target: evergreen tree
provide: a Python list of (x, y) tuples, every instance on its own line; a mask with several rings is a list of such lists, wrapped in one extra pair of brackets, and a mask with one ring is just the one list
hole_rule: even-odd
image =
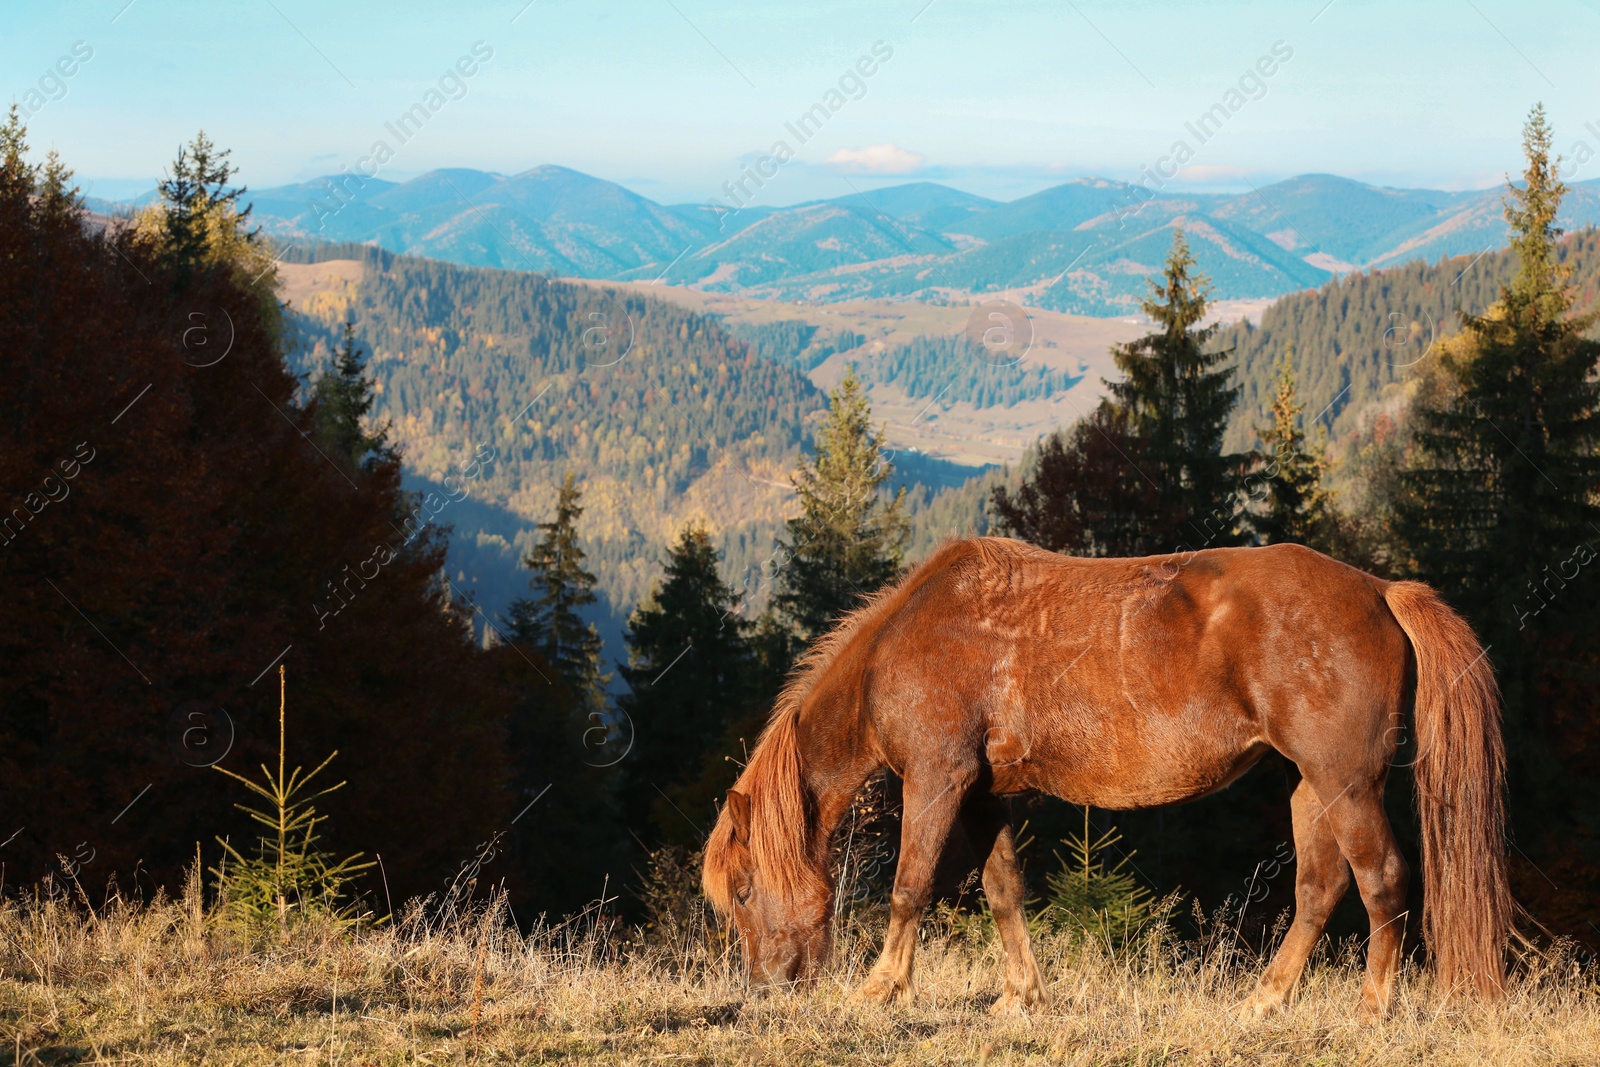
[(78, 225), (82, 204), (78, 189), (70, 183), (74, 172), (63, 164), (57, 152), (53, 149), (47, 153), (45, 162), (40, 169), (38, 191), (41, 219), (48, 225)]
[(164, 210), (169, 254), (181, 273), (205, 261), (213, 217), (225, 213), (242, 224), (252, 207), (238, 208), (239, 199), (246, 191), (246, 187), (230, 188), (228, 183), (238, 171), (228, 160), (232, 150), (219, 150), (201, 129), (189, 144), (180, 147), (169, 176), (157, 183)]
[(19, 107), (14, 102), (10, 108), (6, 123), (0, 130), (0, 203), (17, 218), (27, 214), (35, 190), (38, 166), (27, 161), (26, 127), (22, 121)]
[[(1403, 550), (1418, 576), (1435, 584), (1475, 624), (1495, 663), (1504, 695), (1512, 826), (1529, 861), (1572, 872), (1572, 882), (1594, 886), (1600, 851), (1581, 829), (1600, 821), (1600, 785), (1580, 743), (1591, 720), (1600, 655), (1593, 589), (1569, 588), (1593, 577), (1583, 572), (1600, 547), (1600, 344), (1588, 338), (1595, 314), (1573, 314), (1574, 295), (1557, 247), (1557, 214), (1564, 191), (1542, 106), (1534, 108), (1522, 132), (1526, 164), (1522, 187), (1509, 184), (1504, 208), (1519, 269), (1486, 314), (1464, 316), (1464, 331), (1444, 346), (1436, 365), (1424, 368), (1412, 413), (1412, 447), (1401, 475), (1396, 527)], [(1533, 870), (1523, 868), (1517, 895), (1543, 902), (1535, 913), (1558, 929), (1582, 930), (1582, 912)]]
[(1522, 139), (1527, 160), (1523, 187), (1509, 186), (1505, 207), (1519, 270), (1486, 315), (1464, 317), (1464, 333), (1445, 346), (1430, 380), (1425, 380), (1413, 413), (1416, 448), (1404, 480), (1409, 497), (1401, 506), (1401, 533), (1422, 576), (1444, 587), (1469, 613), (1505, 615), (1513, 601), (1533, 601), (1526, 575), (1504, 565), (1511, 558), (1545, 563), (1568, 555), (1574, 535), (1593, 534), (1587, 524), (1600, 521), (1595, 492), (1600, 489), (1600, 389), (1594, 377), (1600, 345), (1585, 336), (1596, 315), (1574, 315), (1568, 268), (1558, 260), (1556, 218), (1565, 189), (1550, 153), (1551, 134), (1541, 107), (1533, 109)]
[(639, 828), (648, 816), (655, 822), (660, 837), (692, 841), (694, 828), (672, 809), (668, 799), (674, 787), (695, 776), (731, 719), (749, 708), (756, 663), (747, 634), (752, 625), (736, 612), (739, 598), (718, 572), (719, 555), (706, 528), (692, 525), (685, 528), (666, 558), (664, 580), (633, 613), (626, 634), (630, 663), (620, 669), (632, 692), (620, 702), (632, 720), (635, 742), (625, 767), (628, 779), (624, 797), (630, 823)]
[(1294, 542), (1325, 550), (1332, 545), (1336, 516), (1331, 495), (1323, 483), (1330, 466), (1323, 434), (1315, 443), (1308, 441), (1301, 423), (1304, 407), (1297, 399), (1291, 348), (1280, 361), (1277, 390), (1271, 406), (1272, 424), (1257, 431), (1262, 443), (1249, 494), (1259, 506), (1247, 519), (1252, 530), (1262, 544)]
[(559, 491), (554, 519), (538, 525), (542, 537), (523, 562), (533, 572), (529, 582), (535, 596), (518, 600), (510, 607), (510, 636), (537, 649), (590, 711), (599, 711), (604, 705), (604, 690), (611, 676), (601, 671), (602, 640), (594, 625), (583, 621), (578, 612), (596, 602), (596, 576), (585, 569), (585, 553), (579, 544), (576, 523), (584, 511), (579, 502), (582, 494), (569, 471)]
[(774, 602), (779, 613), (803, 642), (818, 636), (871, 593), (900, 577), (908, 526), (903, 514), (904, 490), (890, 499), (882, 489), (892, 470), (882, 453), (883, 432), (872, 427), (870, 405), (853, 368), (830, 396), (830, 409), (817, 434), (815, 459), (800, 458), (792, 481), (800, 497), (802, 513), (786, 523), (786, 535), (780, 537), (780, 550), (790, 558), (779, 574)]
[(313, 401), (317, 425), (322, 437), (355, 466), (367, 466), (394, 456), (387, 446), (389, 423), (370, 433), (362, 425), (375, 403), (374, 380), (366, 375), (363, 353), (356, 348), (353, 320), (344, 323), (341, 348), (332, 367), (319, 376), (313, 387)]
[(1162, 277), (1151, 281), (1151, 294), (1141, 306), (1157, 325), (1158, 331), (1112, 350), (1123, 380), (1109, 384), (1113, 399), (1133, 417), (1136, 430), (1143, 436), (1149, 474), (1159, 488), (1162, 512), (1173, 514), (1183, 525), (1184, 544), (1193, 549), (1238, 543), (1236, 504), (1243, 458), (1222, 452), (1223, 435), (1239, 392), (1231, 383), (1230, 350), (1204, 351), (1218, 325), (1200, 326), (1206, 314), (1209, 280), (1195, 271), (1195, 262), (1181, 232), (1176, 230)]

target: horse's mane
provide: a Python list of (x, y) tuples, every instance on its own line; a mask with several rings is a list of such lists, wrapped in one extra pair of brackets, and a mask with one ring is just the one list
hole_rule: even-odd
[[(879, 627), (927, 577), (972, 554), (985, 558), (998, 543), (988, 538), (948, 542), (898, 582), (874, 594), (813, 643), (794, 668), (776, 700), (770, 718), (733, 789), (752, 798), (749, 850), (754, 864), (784, 898), (794, 899), (806, 890), (826, 889), (826, 874), (818, 865), (813, 801), (803, 781), (796, 726), (806, 696), (856, 636)], [(702, 882), (707, 897), (720, 914), (729, 914), (732, 904), (728, 882), (729, 855), (733, 845), (734, 824), (725, 810), (719, 817), (707, 841)]]

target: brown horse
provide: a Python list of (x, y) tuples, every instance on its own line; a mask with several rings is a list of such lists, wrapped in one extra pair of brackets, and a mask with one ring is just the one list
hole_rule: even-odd
[(1503, 756), (1497, 683), (1472, 630), (1424, 584), (1384, 581), (1297, 545), (1129, 559), (1067, 558), (1011, 540), (985, 538), (953, 542), (820, 638), (786, 687), (707, 844), (702, 886), (719, 913), (733, 917), (756, 981), (787, 982), (816, 976), (830, 950), (830, 839), (867, 777), (887, 767), (904, 781), (902, 839), (884, 949), (859, 994), (881, 1002), (910, 992), (916, 934), (937, 862), (959, 820), (979, 854), (984, 886), (1005, 950), (1005, 983), (996, 1011), (1018, 1011), (1044, 1002), (1045, 988), (1022, 914), (1024, 890), (1002, 797), (1037, 789), (1078, 804), (1130, 810), (1191, 799), (1225, 788), (1272, 748), (1297, 765), (1302, 778), (1290, 801), (1298, 862), (1294, 923), (1241, 1013), (1257, 1017), (1284, 1003), (1353, 872), (1372, 925), (1361, 1013), (1374, 1018), (1386, 1010), (1403, 945), (1407, 872), (1381, 801), (1409, 702), (1414, 704), (1425, 898), (1424, 933), (1442, 986), (1491, 998), (1501, 995), (1510, 902), (1503, 839)]

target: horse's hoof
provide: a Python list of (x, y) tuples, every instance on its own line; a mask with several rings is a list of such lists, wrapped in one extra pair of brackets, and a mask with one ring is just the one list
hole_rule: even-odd
[(997, 1017), (1007, 1017), (1014, 1018), (1027, 1016), (1042, 1004), (1042, 998), (1026, 998), (1019, 994), (1007, 992), (991, 1005), (988, 1010), (990, 1015)]
[(907, 990), (892, 977), (887, 975), (871, 975), (856, 992), (855, 998), (863, 1003), (888, 1004), (905, 994)]
[(1283, 1005), (1281, 999), (1274, 997), (1257, 994), (1252, 996), (1236, 1009), (1235, 1016), (1237, 1022), (1248, 1025), (1262, 1021)]

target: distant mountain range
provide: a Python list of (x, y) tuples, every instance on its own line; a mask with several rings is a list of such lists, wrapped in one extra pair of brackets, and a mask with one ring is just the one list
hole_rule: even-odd
[[(460, 263), (595, 279), (648, 281), (783, 300), (909, 299), (962, 303), (977, 295), (1001, 293), (1033, 306), (1094, 316), (1132, 313), (1168, 249), (1172, 227), (1183, 227), (1220, 300), (1271, 298), (1315, 286), (1343, 272), (1484, 251), (1505, 244), (1500, 188), (1467, 192), (1388, 189), (1325, 174), (1299, 176), (1242, 194), (1151, 194), (1125, 183), (1095, 178), (1075, 180), (1005, 204), (934, 183), (920, 182), (787, 207), (717, 211), (708, 204), (661, 205), (614, 183), (548, 164), (510, 177), (468, 169), (440, 169), (404, 182), (336, 177), (250, 192), (256, 222), (278, 238), (370, 242), (389, 250)], [(1570, 230), (1600, 223), (1600, 179), (1572, 185), (1561, 220)], [(97, 211), (129, 206), (90, 200)]]

